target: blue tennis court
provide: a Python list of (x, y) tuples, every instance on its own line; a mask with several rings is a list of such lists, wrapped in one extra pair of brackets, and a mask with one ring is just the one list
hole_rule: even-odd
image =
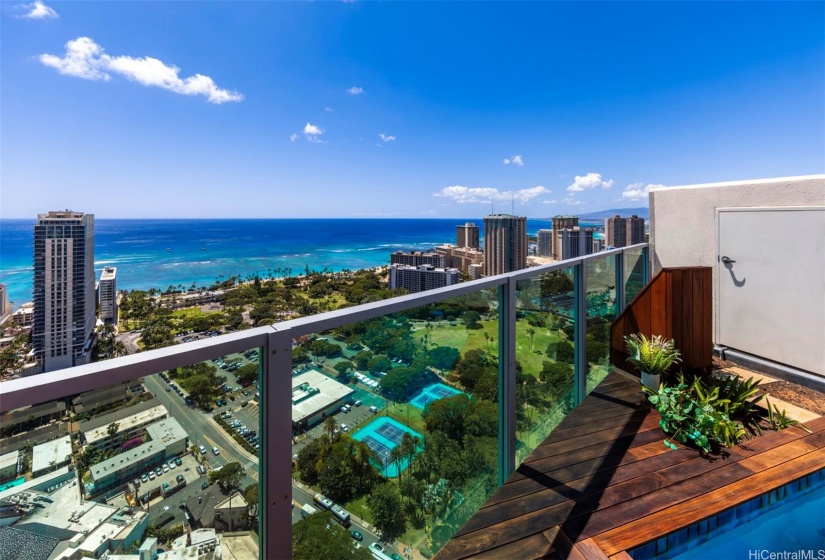
[(426, 387), (409, 401), (410, 404), (422, 410), (430, 403), (437, 400), (448, 397), (452, 397), (462, 393), (463, 392), (442, 383), (435, 383)]
[(422, 436), (417, 432), (391, 418), (382, 416), (377, 418), (360, 429), (352, 435), (353, 439), (366, 443), (379, 457), (382, 474), (387, 477), (396, 477), (400, 468), (401, 472), (408, 467), (408, 461), (404, 459), (400, 460), (397, 464), (389, 459), (390, 453), (402, 440), (405, 432), (421, 440)]

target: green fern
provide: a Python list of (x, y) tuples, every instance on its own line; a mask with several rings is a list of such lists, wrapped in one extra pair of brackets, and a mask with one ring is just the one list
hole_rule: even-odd
[(649, 339), (643, 334), (633, 334), (624, 338), (629, 355), (627, 361), (640, 370), (652, 375), (658, 375), (665, 372), (672, 366), (681, 361), (680, 353), (675, 347), (674, 340), (665, 340), (661, 335), (654, 335)]

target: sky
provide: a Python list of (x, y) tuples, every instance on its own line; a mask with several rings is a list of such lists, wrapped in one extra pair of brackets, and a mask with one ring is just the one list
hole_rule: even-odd
[(0, 2), (0, 218), (35, 218), (37, 213), (64, 208), (93, 213), (100, 218), (463, 217), (510, 211), (533, 218), (646, 205), (650, 186), (668, 186), (825, 173), (825, 3), (821, 2), (580, 2), (52, 2)]

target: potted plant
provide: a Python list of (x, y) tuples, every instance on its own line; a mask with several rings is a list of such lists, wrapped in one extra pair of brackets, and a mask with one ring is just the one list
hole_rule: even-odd
[(665, 340), (661, 335), (655, 335), (648, 339), (644, 334), (633, 334), (624, 338), (629, 355), (627, 361), (640, 370), (643, 385), (654, 390), (658, 390), (660, 383), (660, 376), (676, 363), (681, 362), (680, 353), (676, 348), (673, 340)]

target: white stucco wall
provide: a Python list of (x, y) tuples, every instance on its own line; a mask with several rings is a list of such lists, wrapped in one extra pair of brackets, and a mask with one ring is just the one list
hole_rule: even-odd
[(650, 239), (651, 269), (654, 274), (663, 268), (673, 267), (704, 266), (713, 268), (714, 341), (716, 341), (717, 279), (717, 235), (716, 208), (758, 207), (825, 206), (825, 175), (806, 176), (697, 185), (652, 189), (649, 196), (650, 216)]

